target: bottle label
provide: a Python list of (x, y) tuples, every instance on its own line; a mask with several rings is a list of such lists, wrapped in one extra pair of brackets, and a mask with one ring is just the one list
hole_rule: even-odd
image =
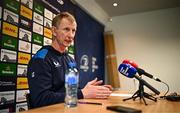
[(77, 84), (78, 84), (78, 80), (76, 76), (71, 74), (67, 75), (66, 76), (66, 81), (65, 79), (66, 84), (70, 85)]

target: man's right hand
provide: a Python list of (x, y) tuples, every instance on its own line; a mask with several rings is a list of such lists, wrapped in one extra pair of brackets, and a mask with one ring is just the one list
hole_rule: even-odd
[(111, 93), (112, 93), (111, 88), (113, 88), (109, 85), (101, 85), (103, 81), (102, 80), (98, 81), (97, 82), (97, 78), (95, 78), (95, 79), (87, 83), (85, 87), (81, 90), (83, 94), (84, 98), (95, 98), (104, 99), (108, 98)]

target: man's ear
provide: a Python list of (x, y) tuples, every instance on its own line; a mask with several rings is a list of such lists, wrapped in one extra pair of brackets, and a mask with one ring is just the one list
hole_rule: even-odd
[(56, 27), (52, 26), (51, 31), (52, 31), (52, 35), (55, 36), (56, 36)]

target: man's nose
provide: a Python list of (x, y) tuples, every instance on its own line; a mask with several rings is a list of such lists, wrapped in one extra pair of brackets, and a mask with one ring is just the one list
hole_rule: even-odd
[(71, 31), (68, 33), (68, 37), (73, 39), (75, 34)]

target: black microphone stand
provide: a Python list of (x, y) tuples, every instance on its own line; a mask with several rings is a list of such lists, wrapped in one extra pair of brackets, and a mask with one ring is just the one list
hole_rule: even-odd
[(124, 101), (128, 100), (133, 99), (134, 102), (136, 98), (139, 97), (141, 101), (142, 98), (145, 104), (146, 106), (147, 104), (145, 100), (145, 98), (152, 100), (156, 102), (157, 100), (158, 99), (149, 94), (145, 92), (144, 91), (144, 82), (143, 81), (138, 79), (139, 81), (139, 89), (134, 93), (132, 97), (124, 99), (122, 100)]

